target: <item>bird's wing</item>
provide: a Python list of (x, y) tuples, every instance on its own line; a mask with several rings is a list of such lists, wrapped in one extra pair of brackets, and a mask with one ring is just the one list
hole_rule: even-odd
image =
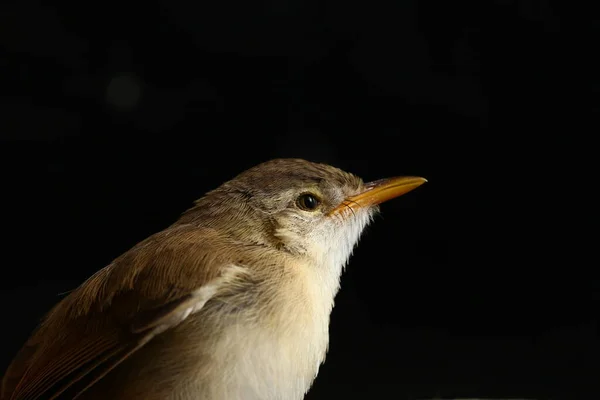
[(92, 277), (57, 305), (48, 315), (17, 355), (3, 377), (0, 400), (25, 400), (75, 398), (157, 335), (174, 326), (201, 309), (208, 300), (222, 294), (228, 283), (234, 282), (239, 289), (247, 270), (215, 256), (209, 249), (210, 233), (179, 227), (164, 231), (142, 242)]

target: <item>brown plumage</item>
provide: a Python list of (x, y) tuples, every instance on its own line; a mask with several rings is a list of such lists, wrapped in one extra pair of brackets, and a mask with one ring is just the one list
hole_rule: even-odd
[(202, 399), (206, 400), (301, 399), (309, 388), (327, 351), (329, 316), (338, 287), (341, 271), (365, 225), (369, 222), (377, 203), (410, 190), (424, 182), (412, 178), (395, 181), (396, 185), (366, 185), (357, 177), (330, 166), (292, 159), (281, 159), (261, 164), (243, 173), (204, 196), (173, 225), (139, 243), (90, 278), (54, 307), (14, 359), (3, 377), (0, 400), (65, 399)]

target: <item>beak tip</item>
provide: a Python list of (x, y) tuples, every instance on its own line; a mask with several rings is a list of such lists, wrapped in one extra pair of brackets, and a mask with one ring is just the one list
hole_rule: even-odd
[(426, 183), (428, 183), (428, 181), (426, 178), (420, 177), (415, 177), (411, 179), (413, 179), (414, 185), (415, 188), (422, 185)]

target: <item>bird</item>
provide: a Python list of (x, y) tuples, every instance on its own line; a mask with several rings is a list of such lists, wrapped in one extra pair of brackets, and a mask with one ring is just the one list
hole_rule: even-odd
[(363, 231), (379, 211), (379, 204), (415, 189), (427, 181), (420, 177), (403, 176), (366, 183), (358, 176), (329, 165), (298, 159), (279, 158), (267, 161), (250, 168), (202, 196), (171, 225), (141, 241), (90, 277), (50, 310), (10, 364), (2, 380), (0, 400), (68, 399), (193, 400), (299, 400), (305, 397), (325, 359), (329, 343), (329, 321), (343, 271)]

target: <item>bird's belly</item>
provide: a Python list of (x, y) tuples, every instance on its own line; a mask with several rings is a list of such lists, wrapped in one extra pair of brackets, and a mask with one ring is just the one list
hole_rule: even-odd
[[(307, 337), (307, 332), (275, 332), (241, 324), (228, 327), (218, 342), (211, 346), (210, 362), (205, 362), (206, 358), (199, 364), (194, 378), (189, 383), (187, 388), (196, 395), (185, 398), (196, 398), (220, 400), (291, 400), (302, 399), (310, 387), (325, 356), (327, 345), (327, 336), (312, 334), (312, 338)], [(185, 397), (173, 397), (173, 399), (182, 399)]]

